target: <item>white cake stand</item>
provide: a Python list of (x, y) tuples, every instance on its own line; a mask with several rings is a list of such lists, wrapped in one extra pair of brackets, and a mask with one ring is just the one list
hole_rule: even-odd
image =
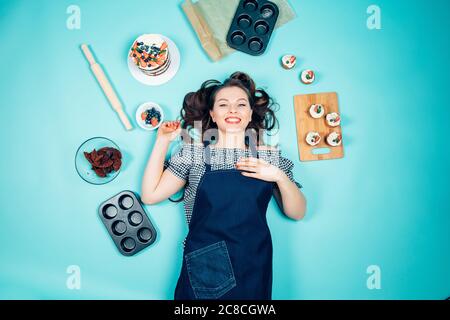
[[(145, 74), (134, 64), (132, 60), (129, 56), (131, 51), (131, 46), (128, 53), (127, 58), (127, 62), (129, 70), (133, 77), (138, 81), (146, 85), (152, 86), (156, 86), (161, 85), (167, 82), (173, 78), (176, 74), (179, 68), (180, 64), (180, 53), (178, 48), (172, 40), (165, 36), (159, 35), (167, 42), (171, 61), (169, 67), (163, 74), (156, 76), (149, 76)], [(139, 41), (140, 37), (135, 41)]]

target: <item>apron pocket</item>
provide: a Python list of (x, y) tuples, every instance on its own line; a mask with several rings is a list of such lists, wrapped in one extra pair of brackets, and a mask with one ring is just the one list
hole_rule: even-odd
[(221, 241), (216, 243), (206, 246), (186, 254), (185, 255), (186, 265), (189, 279), (195, 295), (198, 299), (217, 299), (236, 286), (236, 283), (231, 262), (225, 241)]

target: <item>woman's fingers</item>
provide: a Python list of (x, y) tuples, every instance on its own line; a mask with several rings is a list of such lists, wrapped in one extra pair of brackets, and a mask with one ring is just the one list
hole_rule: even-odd
[(178, 129), (180, 122), (181, 121), (167, 121), (162, 124), (164, 128), (169, 130), (173, 131), (177, 129)]
[(236, 166), (238, 170), (242, 170), (254, 172), (258, 172), (259, 171), (258, 167), (254, 166), (238, 165), (236, 165)]
[(259, 164), (258, 159), (254, 158), (241, 158), (236, 164), (240, 165), (257, 166)]
[(258, 174), (256, 173), (245, 172), (241, 172), (241, 174), (245, 176), (254, 178), (258, 178)]
[(268, 164), (264, 159), (251, 157), (244, 157), (239, 159), (238, 163), (242, 162), (246, 163), (255, 164)]
[(243, 157), (238, 160), (242, 161), (257, 162), (260, 160), (260, 159), (252, 157)]
[(240, 170), (244, 170), (253, 172), (258, 173), (261, 171), (261, 166), (266, 162), (262, 160), (257, 158), (252, 157), (248, 157), (246, 158), (242, 158), (236, 163), (236, 167)]
[(239, 166), (246, 166), (253, 167), (257, 167), (258, 165), (257, 163), (243, 162), (237, 162), (236, 165)]

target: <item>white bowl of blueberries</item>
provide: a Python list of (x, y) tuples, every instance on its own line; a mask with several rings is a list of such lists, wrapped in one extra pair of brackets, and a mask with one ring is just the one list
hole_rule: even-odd
[(138, 107), (136, 111), (136, 121), (138, 125), (142, 128), (146, 130), (154, 130), (158, 128), (163, 121), (164, 117), (163, 111), (160, 105), (156, 103), (152, 102), (145, 102)]

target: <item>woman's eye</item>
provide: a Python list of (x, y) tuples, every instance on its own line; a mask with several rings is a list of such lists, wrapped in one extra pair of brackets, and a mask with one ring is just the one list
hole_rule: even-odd
[(220, 104), (219, 106), (222, 107), (226, 107), (228, 105), (224, 104)]
[(246, 104), (239, 104), (239, 107), (246, 107)]

